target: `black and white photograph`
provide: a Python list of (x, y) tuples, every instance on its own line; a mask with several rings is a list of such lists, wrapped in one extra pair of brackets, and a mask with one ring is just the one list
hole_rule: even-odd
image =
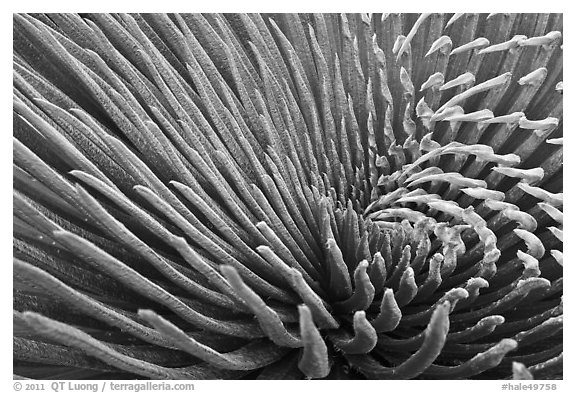
[(385, 13), (386, 3), (365, 8), (381, 13), (238, 13), (198, 13), (190, 1), (189, 12), (131, 13), (16, 12), (12, 14), (12, 279), (13, 328), (12, 357), (13, 391), (89, 391), (91, 380), (100, 391), (127, 390), (138, 380), (143, 392), (180, 379), (180, 391), (205, 391), (192, 383), (204, 380), (303, 380), (302, 389), (319, 389), (305, 380), (499, 380), (494, 390), (542, 390), (562, 392), (563, 368), (563, 13), (414, 13)]

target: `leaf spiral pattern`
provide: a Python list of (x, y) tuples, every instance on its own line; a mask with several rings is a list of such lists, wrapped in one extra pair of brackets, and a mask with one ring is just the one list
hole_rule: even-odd
[(550, 14), (327, 14), (302, 15), (170, 14), (15, 14), (14, 19), (14, 172), (14, 372), (19, 377), (61, 379), (132, 378), (177, 379), (249, 378), (272, 379), (328, 378), (427, 379), (482, 378), (556, 378), (562, 375), (562, 15)]

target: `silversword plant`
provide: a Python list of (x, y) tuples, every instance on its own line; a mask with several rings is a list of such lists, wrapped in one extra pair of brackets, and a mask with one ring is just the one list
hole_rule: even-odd
[(345, 378), (365, 379), (562, 378), (562, 14), (327, 14), (305, 15), (125, 14), (15, 14), (14, 19), (13, 89), (14, 135), (14, 372), (17, 377), (61, 379), (134, 378), (175, 379), (256, 378), (260, 379)]

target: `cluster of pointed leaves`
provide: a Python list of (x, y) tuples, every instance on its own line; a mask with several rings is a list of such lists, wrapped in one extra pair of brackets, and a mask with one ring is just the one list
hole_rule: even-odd
[(135, 378), (199, 379), (218, 378), (375, 378), (379, 379), (544, 378), (562, 375), (562, 15), (498, 14), (155, 15), (14, 15), (13, 97), (14, 127), (14, 368), (16, 376), (34, 378)]

